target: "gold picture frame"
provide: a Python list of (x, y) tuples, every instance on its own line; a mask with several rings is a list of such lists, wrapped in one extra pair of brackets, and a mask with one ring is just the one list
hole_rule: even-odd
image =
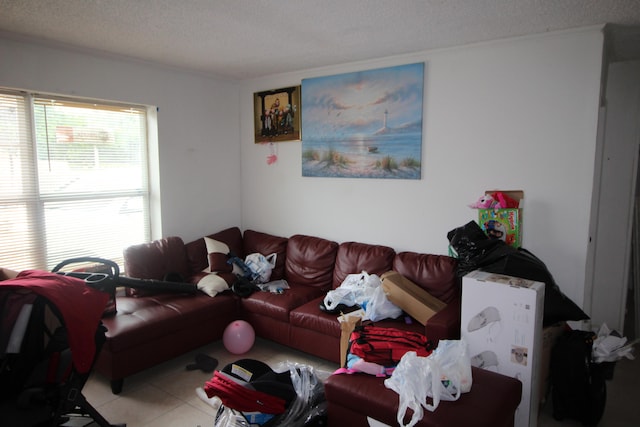
[(274, 142), (293, 141), (300, 140), (301, 133), (300, 126), (300, 98), (301, 86), (293, 86), (284, 88), (262, 91), (254, 93), (254, 132), (256, 144), (263, 143)]

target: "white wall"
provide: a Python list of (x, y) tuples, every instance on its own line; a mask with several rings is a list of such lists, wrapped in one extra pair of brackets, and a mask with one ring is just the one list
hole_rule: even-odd
[[(562, 290), (579, 305), (583, 303), (599, 99), (603, 43), (601, 27), (513, 39), (285, 74), (244, 82), (241, 90), (242, 226), (285, 236), (297, 233), (321, 236), (341, 242), (351, 240), (388, 245), (396, 249), (445, 254), (448, 248), (447, 232), (476, 218), (476, 212), (467, 207), (487, 189), (525, 190), (523, 244), (546, 263)], [(253, 92), (297, 85), (305, 78), (411, 63), (426, 62), (422, 173), (422, 180), (395, 180), (328, 178), (302, 178), (301, 173), (301, 142), (276, 143), (278, 160), (273, 166), (266, 163), (269, 147), (253, 143)]]
[(140, 62), (35, 44), (17, 40), (0, 38), (0, 86), (65, 95), (71, 95), (158, 106), (158, 149), (161, 192), (162, 218), (161, 232), (154, 237), (178, 235), (188, 241), (229, 226), (239, 225), (240, 213), (240, 150), (238, 145), (239, 109), (237, 84)]
[[(163, 235), (177, 234), (188, 240), (234, 224), (285, 236), (302, 232), (341, 241), (352, 240), (389, 245), (396, 249), (447, 254), (446, 232), (475, 218), (475, 212), (466, 206), (487, 189), (522, 189), (525, 193), (523, 245), (545, 261), (563, 291), (578, 304), (583, 303), (603, 42), (601, 27), (426, 52), (273, 76), (238, 84), (131, 61), (0, 38), (0, 85), (63, 94), (110, 99), (158, 106), (160, 183), (162, 187)], [(423, 149), (423, 178), (416, 181), (301, 177), (301, 142), (277, 143), (278, 162), (269, 166), (266, 162), (270, 147), (253, 144), (253, 92), (296, 85), (304, 78), (417, 62), (426, 62)]]

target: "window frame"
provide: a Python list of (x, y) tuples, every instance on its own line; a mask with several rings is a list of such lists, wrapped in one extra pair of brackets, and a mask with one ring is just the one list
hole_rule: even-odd
[[(131, 103), (115, 102), (95, 99), (39, 93), (0, 87), (0, 95), (23, 98), (25, 124), (18, 125), (25, 131), (19, 139), (19, 147), (21, 166), (20, 180), (23, 185), (20, 194), (7, 196), (0, 192), (0, 205), (7, 207), (13, 205), (18, 209), (25, 208), (25, 225), (29, 226), (25, 236), (29, 241), (25, 244), (30, 252), (29, 256), (17, 256), (10, 259), (30, 259), (29, 265), (3, 265), (4, 261), (0, 262), (1, 267), (21, 270), (27, 268), (50, 269), (63, 259), (52, 260), (50, 247), (46, 242), (46, 203), (79, 203), (88, 201), (111, 200), (115, 201), (121, 198), (142, 198), (142, 225), (143, 241), (150, 241), (155, 219), (160, 217), (152, 212), (152, 185), (151, 181), (152, 171), (152, 142), (156, 141), (157, 130), (156, 111), (154, 107)], [(141, 188), (133, 189), (119, 189), (112, 191), (95, 191), (58, 194), (50, 191), (45, 194), (40, 184), (35, 105), (37, 101), (44, 100), (54, 100), (80, 107), (99, 106), (98, 110), (119, 109), (130, 109), (141, 115), (141, 123), (140, 134), (143, 138), (139, 149), (140, 159), (137, 171), (144, 175), (141, 179)], [(111, 259), (122, 266), (122, 252)], [(37, 245), (39, 235), (44, 240), (41, 245)], [(141, 243), (137, 239), (126, 244)], [(92, 256), (95, 254), (80, 254), (77, 256)], [(29, 177), (22, 176), (28, 171)], [(0, 140), (0, 150), (4, 147)], [(22, 136), (28, 140), (23, 141)], [(117, 218), (120, 214), (112, 216)]]

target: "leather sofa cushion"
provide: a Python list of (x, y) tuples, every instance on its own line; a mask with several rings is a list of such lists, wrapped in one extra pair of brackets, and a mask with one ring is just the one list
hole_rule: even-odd
[[(209, 266), (207, 248), (203, 237), (192, 242), (186, 243), (185, 248), (190, 270), (194, 274), (200, 272)], [(241, 230), (237, 227), (232, 227), (207, 236), (213, 239), (226, 243), (229, 247), (230, 251), (243, 260), (245, 256), (243, 248), (243, 240)]]
[(286, 254), (288, 238), (276, 236), (270, 234), (259, 232), (252, 230), (245, 230), (243, 239), (245, 256), (254, 253), (258, 253), (267, 256), (273, 253), (277, 253), (276, 260), (276, 265), (271, 274), (271, 280), (278, 280), (284, 277)]
[(412, 252), (401, 252), (396, 255), (393, 262), (393, 270), (397, 272), (423, 288), (433, 296), (446, 303), (450, 303), (460, 298), (461, 292), (460, 278), (457, 275), (457, 260), (451, 257), (444, 255), (423, 254)]
[(338, 247), (338, 243), (336, 242), (317, 237), (304, 235), (294, 235), (288, 239), (285, 269), (285, 279), (289, 282), (290, 286), (296, 284), (320, 288), (325, 291), (330, 289), (332, 284), (333, 271)]
[(341, 329), (336, 314), (330, 314), (323, 312), (318, 308), (320, 303), (324, 298), (324, 294), (295, 309), (290, 314), (290, 321), (291, 325), (318, 332), (322, 334), (336, 337), (340, 337), (341, 333)]
[(103, 319), (103, 323), (107, 329), (106, 335), (108, 339), (105, 344), (113, 354), (134, 346), (139, 346), (145, 342), (151, 342), (163, 336), (179, 331), (185, 334), (196, 334), (224, 313), (231, 312), (235, 313), (238, 309), (236, 298), (230, 294), (218, 295), (214, 298), (204, 294), (194, 294), (160, 294), (138, 298), (122, 296), (118, 298), (118, 312), (116, 316)]
[(294, 284), (290, 284), (290, 289), (286, 289), (282, 294), (277, 294), (269, 292), (258, 291), (253, 293), (249, 297), (241, 299), (242, 309), (250, 313), (255, 313), (289, 323), (290, 311), (325, 293), (321, 289), (310, 286)]
[(332, 286), (334, 289), (340, 286), (345, 279), (350, 274), (356, 274), (365, 271), (370, 274), (375, 274), (379, 276), (392, 269), (395, 252), (391, 247), (355, 242), (345, 242), (340, 244), (337, 253), (333, 277), (333, 282)]
[[(519, 380), (489, 371), (472, 367), (473, 384), (470, 392), (462, 394), (459, 400), (452, 402), (442, 401), (434, 412), (425, 411), (424, 416), (417, 426), (442, 427), (465, 426), (479, 426), (488, 427), (512, 425), (515, 410), (520, 402), (522, 393), (522, 384)], [(329, 416), (331, 417), (333, 404), (347, 408), (356, 414), (360, 414), (363, 421), (368, 416), (383, 423), (397, 425), (396, 419), (399, 403), (398, 394), (384, 385), (384, 378), (364, 375), (331, 375), (325, 384), (325, 395), (329, 405)], [(356, 420), (343, 420), (339, 425), (357, 424)], [(403, 421), (408, 422), (408, 417)]]

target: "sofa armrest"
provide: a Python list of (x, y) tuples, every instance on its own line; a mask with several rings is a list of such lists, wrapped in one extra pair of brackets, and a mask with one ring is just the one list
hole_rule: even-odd
[(436, 344), (441, 339), (460, 339), (461, 311), (461, 303), (460, 299), (456, 299), (449, 303), (446, 307), (438, 312), (429, 319), (425, 326), (425, 336)]

